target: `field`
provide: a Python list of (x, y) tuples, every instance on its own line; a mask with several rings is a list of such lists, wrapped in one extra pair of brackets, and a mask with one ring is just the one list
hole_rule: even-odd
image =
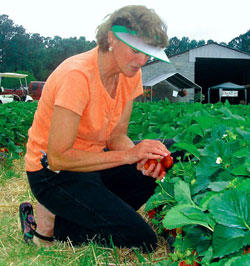
[[(171, 148), (172, 152), (179, 150), (185, 150), (185, 161), (179, 161), (168, 171), (164, 182), (159, 182), (155, 193), (140, 211), (141, 215), (152, 225), (159, 236), (159, 246), (154, 254), (143, 254), (134, 249), (102, 248), (93, 243), (80, 247), (73, 247), (70, 242), (66, 243), (58, 243), (50, 248), (29, 246), (25, 245), (21, 235), (18, 214), (19, 202), (28, 201), (36, 204), (27, 184), (24, 168), (23, 156), (27, 139), (27, 131), (31, 124), (36, 107), (36, 103), (13, 103), (0, 106), (0, 229), (0, 265), (162, 265), (198, 265), (250, 265), (249, 249), (250, 241), (250, 153), (249, 149), (250, 135), (250, 107), (245, 105), (215, 104), (172, 104), (166, 101), (155, 103), (136, 103), (131, 119), (129, 130), (129, 135), (134, 141), (146, 138), (173, 138), (176, 142)], [(175, 249), (170, 251), (166, 240), (173, 242)]]

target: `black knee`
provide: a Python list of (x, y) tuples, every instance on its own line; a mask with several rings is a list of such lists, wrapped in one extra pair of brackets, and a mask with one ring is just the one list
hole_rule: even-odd
[(127, 235), (127, 240), (126, 246), (129, 248), (138, 248), (142, 250), (142, 251), (146, 253), (150, 253), (154, 251), (156, 249), (157, 245), (157, 237), (155, 233), (150, 226), (146, 223), (144, 223), (137, 227), (132, 228), (128, 228), (129, 231)]
[(154, 251), (156, 249), (157, 245), (157, 239), (156, 235), (153, 230), (147, 234), (142, 241), (142, 245), (141, 247), (143, 252), (146, 253), (150, 253)]

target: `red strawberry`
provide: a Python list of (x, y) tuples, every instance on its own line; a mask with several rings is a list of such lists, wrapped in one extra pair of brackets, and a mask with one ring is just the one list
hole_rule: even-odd
[(173, 165), (173, 157), (172, 157), (169, 155), (165, 157), (160, 161), (163, 166), (168, 169)]
[(156, 159), (148, 159), (144, 165), (144, 167), (146, 170), (153, 164), (156, 166), (158, 162)]
[(150, 210), (149, 209), (148, 214), (149, 218), (151, 219), (155, 216), (156, 212), (156, 210), (154, 209)]
[(160, 176), (165, 176), (166, 173), (165, 168), (161, 163)]
[(193, 264), (187, 264), (185, 263), (187, 262), (183, 261), (179, 263), (178, 266), (196, 266), (199, 264), (195, 261), (193, 261)]

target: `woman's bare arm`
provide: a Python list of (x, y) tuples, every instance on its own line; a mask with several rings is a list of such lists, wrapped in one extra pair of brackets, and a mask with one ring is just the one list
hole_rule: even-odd
[[(81, 117), (77, 114), (69, 110), (59, 106), (55, 106), (49, 134), (47, 154), (50, 168), (55, 171), (60, 170), (80, 171), (84, 172), (95, 171), (114, 167), (125, 164), (131, 164), (143, 159), (150, 158), (155, 159), (162, 158), (165, 153), (161, 146), (157, 141), (149, 140), (143, 142), (135, 146), (133, 144), (128, 138), (126, 146), (129, 149), (104, 152), (90, 152), (74, 149), (73, 146), (77, 133), (80, 120)], [(123, 123), (127, 119), (123, 118), (119, 123)], [(116, 133), (112, 136), (116, 139)]]

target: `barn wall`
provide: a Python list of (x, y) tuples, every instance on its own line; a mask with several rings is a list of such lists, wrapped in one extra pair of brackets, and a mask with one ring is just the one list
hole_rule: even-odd
[(190, 62), (189, 59), (189, 53), (187, 52), (185, 53), (171, 57), (170, 60), (174, 67), (176, 68), (177, 72), (181, 73), (184, 76), (193, 82), (194, 82), (194, 77), (195, 79), (194, 72), (195, 62)]

